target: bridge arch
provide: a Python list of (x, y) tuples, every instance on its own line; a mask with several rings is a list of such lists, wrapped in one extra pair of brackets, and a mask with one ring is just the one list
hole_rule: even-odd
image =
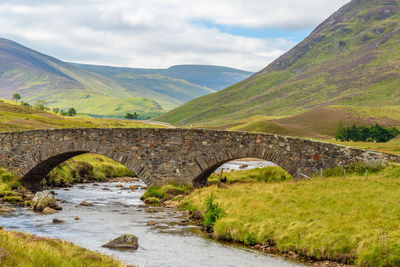
[(33, 191), (38, 191), (43, 178), (45, 178), (49, 172), (62, 163), (76, 156), (89, 153), (92, 153), (104, 156), (122, 164), (132, 171), (147, 184), (151, 184), (148, 178), (149, 176), (143, 164), (131, 155), (122, 153), (115, 152), (112, 148), (105, 146), (88, 147), (87, 144), (80, 144), (72, 141), (69, 145), (57, 146), (51, 149), (47, 147), (41, 147), (34, 151), (29, 159), (20, 166), (18, 175), (21, 177), (21, 183), (27, 188)]
[(296, 176), (299, 166), (300, 159), (293, 159), (293, 157), (288, 157), (288, 155), (275, 150), (271, 150), (268, 152), (264, 149), (243, 148), (234, 152), (225, 150), (218, 154), (213, 156), (205, 156), (195, 159), (195, 161), (199, 168), (197, 173), (193, 173), (193, 184), (196, 186), (201, 186), (207, 184), (207, 180), (210, 175), (216, 170), (224, 164), (230, 161), (245, 158), (255, 158), (271, 162), (280, 167), (293, 176)]

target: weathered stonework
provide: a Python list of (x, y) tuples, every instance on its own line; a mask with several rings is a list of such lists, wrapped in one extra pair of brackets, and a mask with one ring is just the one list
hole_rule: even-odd
[(32, 188), (39, 185), (43, 177), (52, 169), (69, 158), (86, 153), (95, 153), (103, 155), (122, 163), (137, 174), (147, 185), (164, 184), (172, 181), (197, 185), (205, 184), (208, 176), (217, 168), (224, 163), (234, 159), (250, 157), (264, 159), (280, 166), (291, 174), (296, 176), (300, 173), (310, 176), (321, 168), (328, 168), (336, 166), (344, 166), (357, 161), (395, 161), (400, 162), (400, 157), (378, 152), (360, 150), (332, 144), (282, 136), (263, 134), (256, 134), (240, 132), (185, 129), (70, 129), (42, 130), (0, 133), (0, 166), (14, 170), (24, 183)]

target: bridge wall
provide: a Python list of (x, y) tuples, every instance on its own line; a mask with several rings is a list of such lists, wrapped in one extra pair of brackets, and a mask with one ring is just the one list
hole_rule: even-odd
[(71, 157), (85, 153), (95, 153), (103, 155), (120, 162), (132, 170), (148, 185), (163, 184), (173, 181), (197, 185), (205, 184), (208, 176), (217, 168), (225, 162), (235, 159), (249, 157), (258, 158), (273, 162), (295, 176), (301, 173), (309, 176), (321, 168), (328, 168), (336, 166), (344, 166), (357, 161), (400, 161), (399, 157), (377, 152), (359, 150), (337, 145), (295, 138), (263, 134), (256, 134), (240, 132), (185, 129), (70, 129), (42, 130), (0, 133), (0, 166), (13, 170), (27, 185), (38, 185), (48, 172), (56, 166)]

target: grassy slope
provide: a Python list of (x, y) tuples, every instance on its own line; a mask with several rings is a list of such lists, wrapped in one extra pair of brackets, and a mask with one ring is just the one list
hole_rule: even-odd
[(400, 126), (400, 107), (370, 108), (362, 108), (342, 106), (330, 106), (309, 111), (298, 115), (286, 117), (271, 117), (260, 115), (253, 116), (245, 119), (240, 120), (234, 123), (219, 126), (218, 128), (225, 128), (230, 130), (234, 130), (256, 132), (262, 132), (303, 137), (326, 138), (331, 138), (335, 136), (339, 123), (343, 123), (344, 126), (349, 126), (353, 124), (360, 125), (372, 125), (378, 123), (386, 127)]
[[(281, 251), (290, 250), (295, 251), (301, 255), (322, 259), (353, 262), (363, 266), (384, 266), (387, 260), (390, 266), (398, 266), (400, 262), (400, 232), (398, 227), (400, 210), (398, 196), (400, 192), (400, 168), (396, 166), (391, 166), (373, 175), (367, 180), (362, 176), (355, 175), (346, 179), (338, 177), (330, 178), (315, 178), (311, 181), (269, 183), (259, 182), (237, 183), (229, 185), (228, 189), (221, 189), (216, 186), (212, 186), (196, 190), (184, 199), (181, 205), (202, 210), (206, 198), (213, 192), (216, 201), (227, 215), (217, 221), (214, 227), (214, 233), (216, 237), (240, 242), (276, 245)], [(235, 174), (227, 173), (228, 177)]]
[(56, 115), (48, 112), (44, 112), (18, 105), (14, 102), (1, 100), (5, 102), (0, 102), (0, 131), (14, 131), (38, 129), (61, 128), (94, 128), (98, 127), (125, 128), (148, 127), (149, 128), (158, 127), (162, 128), (162, 126), (157, 126), (143, 122), (135, 121), (112, 119), (101, 119), (86, 117), (65, 117)]
[[(218, 126), (256, 115), (279, 116), (290, 116), (297, 115), (316, 108), (334, 105), (367, 108), (384, 106), (388, 112), (399, 110), (400, 100), (396, 84), (399, 83), (398, 65), (400, 61), (400, 40), (399, 29), (400, 13), (398, 5), (399, 1), (363, 0), (365, 1), (353, 1), (321, 25), (306, 39), (296, 47), (278, 59), (261, 72), (242, 82), (211, 95), (204, 96), (189, 102), (180, 107), (161, 116), (157, 119), (180, 125)], [(391, 16), (385, 15), (383, 10), (391, 10)]]
[(40, 237), (33, 235), (15, 232), (8, 232), (0, 229), (0, 265), (3, 266), (28, 267), (40, 267), (45, 266), (52, 267), (71, 266), (81, 267), (79, 266), (98, 267), (112, 267), (110, 266), (120, 267), (125, 266), (124, 264), (107, 256), (102, 255), (74, 245), (71, 243), (54, 239)]

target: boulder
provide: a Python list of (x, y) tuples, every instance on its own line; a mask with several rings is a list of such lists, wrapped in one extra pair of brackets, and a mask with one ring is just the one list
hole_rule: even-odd
[(134, 191), (140, 187), (139, 185), (130, 185), (129, 188), (130, 189), (133, 191)]
[(65, 221), (55, 218), (54, 217), (52, 222), (55, 224), (63, 223)]
[(93, 204), (86, 201), (83, 201), (79, 204), (82, 206), (93, 206)]
[(42, 212), (44, 214), (52, 214), (57, 213), (57, 210), (47, 207), (43, 209)]
[(163, 205), (168, 208), (177, 208), (179, 205), (179, 201), (176, 201), (168, 200), (164, 202), (163, 201)]
[(192, 212), (191, 217), (192, 219), (197, 220), (203, 220), (203, 216), (201, 211), (197, 210), (196, 210)]
[(125, 234), (103, 245), (103, 247), (109, 248), (112, 249), (126, 249), (137, 250), (139, 246), (138, 242), (138, 238), (134, 235)]
[(37, 192), (31, 202), (31, 208), (35, 211), (36, 211), (42, 212), (46, 207), (57, 210), (61, 210), (62, 209), (57, 203), (55, 199), (53, 194), (49, 191), (45, 191)]

